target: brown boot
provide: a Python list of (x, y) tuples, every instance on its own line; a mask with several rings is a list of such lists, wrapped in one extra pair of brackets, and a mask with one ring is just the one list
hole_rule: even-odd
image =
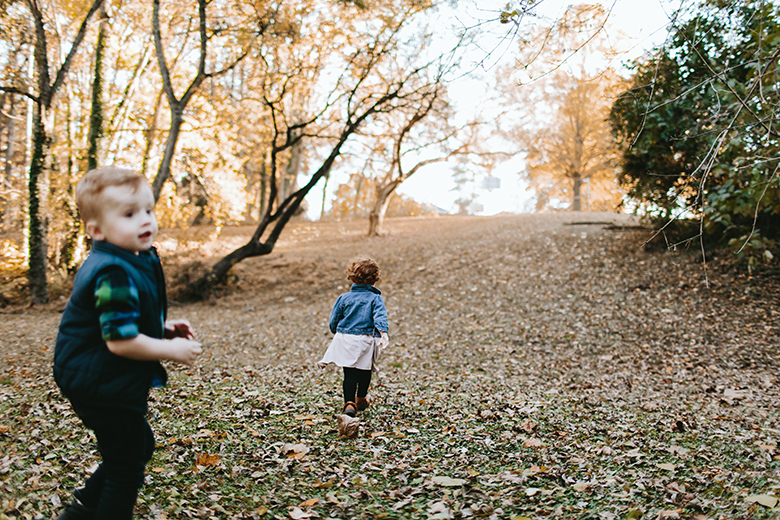
[(355, 417), (357, 412), (357, 408), (355, 403), (351, 401), (344, 403), (343, 411), (342, 413), (350, 417)]
[(366, 398), (368, 397), (357, 397), (357, 403), (356, 401), (357, 410), (362, 411), (366, 409), (370, 406), (371, 402)]

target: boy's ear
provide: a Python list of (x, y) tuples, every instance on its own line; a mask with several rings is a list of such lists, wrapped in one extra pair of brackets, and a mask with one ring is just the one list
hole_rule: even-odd
[(100, 227), (96, 220), (90, 220), (86, 222), (85, 228), (87, 232), (93, 240), (98, 241), (103, 241), (105, 238), (105, 236), (100, 229)]

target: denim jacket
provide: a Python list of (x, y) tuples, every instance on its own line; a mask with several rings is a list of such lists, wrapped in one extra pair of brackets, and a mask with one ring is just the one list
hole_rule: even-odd
[(344, 334), (361, 335), (371, 335), (378, 338), (381, 332), (388, 332), (387, 312), (379, 289), (373, 286), (364, 284), (353, 284), (350, 291), (339, 296), (335, 303), (330, 315), (329, 326), (332, 333), (340, 332)]

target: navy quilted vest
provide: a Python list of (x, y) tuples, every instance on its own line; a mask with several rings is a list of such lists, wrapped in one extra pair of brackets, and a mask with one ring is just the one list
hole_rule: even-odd
[(62, 316), (54, 354), (54, 377), (63, 394), (76, 404), (105, 408), (123, 408), (146, 412), (148, 393), (151, 387), (164, 385), (168, 376), (159, 361), (136, 361), (112, 354), (103, 341), (94, 296), (96, 279), (108, 267), (119, 266), (130, 276), (138, 289), (141, 313), (138, 332), (154, 338), (163, 338), (167, 304), (164, 278), (159, 258), (154, 249), (136, 255), (109, 243), (96, 241), (90, 253), (77, 273), (73, 291)]

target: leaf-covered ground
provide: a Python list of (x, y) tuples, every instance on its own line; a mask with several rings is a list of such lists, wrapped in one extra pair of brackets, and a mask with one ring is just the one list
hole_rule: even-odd
[[(192, 370), (170, 366), (170, 386), (153, 393), (151, 422), (159, 443), (137, 506), (138, 518), (286, 518), (385, 518), (744, 519), (778, 517), (780, 490), (780, 350), (780, 280), (770, 274), (754, 278), (731, 265), (728, 253), (702, 263), (697, 251), (647, 253), (641, 245), (650, 235), (625, 216), (588, 214), (391, 220), (386, 238), (363, 239), (364, 223), (299, 223), (290, 227), (274, 255), (240, 263), (232, 288), (213, 302), (171, 306), (171, 316), (191, 319), (207, 352)], [(4, 311), (0, 320), (0, 519), (51, 519), (98, 461), (92, 440), (53, 385), (49, 366), (61, 302), (47, 309)], [(334, 415), (340, 410), (340, 372), (313, 366), (328, 345), (327, 317), (335, 297), (349, 287), (342, 274), (348, 258), (359, 253), (374, 255), (383, 268), (383, 292), (390, 316), (391, 342), (372, 385), (373, 406), (363, 414), (357, 439), (339, 439)], [(174, 286), (184, 260), (218, 254), (241, 243), (250, 229), (226, 229), (220, 243), (202, 243), (171, 233), (159, 240)]]

